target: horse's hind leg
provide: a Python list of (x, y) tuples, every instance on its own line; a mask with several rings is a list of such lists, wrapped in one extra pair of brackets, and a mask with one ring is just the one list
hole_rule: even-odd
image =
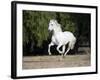
[(67, 50), (64, 55), (64, 56), (69, 52), (70, 48), (69, 46)]
[(49, 55), (51, 55), (50, 48), (50, 47), (54, 45), (52, 42), (51, 42), (48, 47), (48, 51)]
[(65, 48), (65, 44), (62, 48), (62, 56), (64, 56)]
[(71, 43), (69, 43), (68, 46), (68, 48), (64, 55), (64, 56), (68, 53), (71, 48)]
[(58, 45), (57, 47), (57, 51), (61, 54), (63, 54), (65, 51), (65, 44), (62, 48), (62, 51), (59, 50), (59, 48), (63, 45)]
[(62, 49), (62, 53), (66, 52), (65, 51), (65, 44)]

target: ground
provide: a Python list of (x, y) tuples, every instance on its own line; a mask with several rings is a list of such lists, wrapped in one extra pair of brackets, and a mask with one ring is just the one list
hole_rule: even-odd
[(56, 55), (48, 56), (50, 55), (42, 56), (24, 56), (23, 59), (23, 65), (22, 63), (23, 67), (22, 65), (23, 69), (36, 69), (51, 68), (56, 68), (71, 67), (81, 67), (82, 65), (82, 67), (86, 66), (90, 66), (91, 64), (91, 63), (90, 59), (91, 61), (90, 57), (91, 59), (90, 55), (91, 57), (90, 53), (85, 52), (87, 53), (85, 54), (80, 54), (70, 55), (66, 55), (64, 58), (60, 55)]

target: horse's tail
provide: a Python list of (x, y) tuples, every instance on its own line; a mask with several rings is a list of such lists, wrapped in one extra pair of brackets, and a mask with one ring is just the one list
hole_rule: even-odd
[(70, 42), (69, 43), (70, 49), (73, 49), (75, 45), (76, 41), (76, 38), (75, 38)]

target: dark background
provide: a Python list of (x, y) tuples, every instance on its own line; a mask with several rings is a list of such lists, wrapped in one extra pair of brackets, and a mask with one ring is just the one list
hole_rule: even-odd
[[(75, 36), (77, 40), (74, 50), (75, 51), (76, 51), (78, 55), (78, 48), (81, 47), (90, 47), (91, 41), (90, 43), (91, 35), (90, 22), (91, 18), (90, 16), (92, 15), (88, 14), (78, 13), (73, 13), (57, 12), (53, 12), (37, 11), (23, 10), (23, 53), (24, 57), (26, 54), (27, 56), (30, 55), (48, 55), (48, 45), (51, 41), (51, 39), (52, 33), (49, 33), (48, 30), (48, 26), (50, 19), (56, 19), (61, 25), (63, 31), (71, 31)], [(57, 51), (56, 50), (56, 45), (51, 47), (51, 51), (53, 54), (54, 55), (59, 55)], [(73, 51), (71, 51), (67, 54), (73, 54)], [(66, 44), (66, 48), (67, 50), (67, 46)]]

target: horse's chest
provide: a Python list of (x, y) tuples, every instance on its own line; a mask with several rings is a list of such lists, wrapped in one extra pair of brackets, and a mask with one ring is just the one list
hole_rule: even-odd
[(59, 44), (59, 43), (58, 39), (54, 36), (52, 36), (52, 40), (54, 44)]

